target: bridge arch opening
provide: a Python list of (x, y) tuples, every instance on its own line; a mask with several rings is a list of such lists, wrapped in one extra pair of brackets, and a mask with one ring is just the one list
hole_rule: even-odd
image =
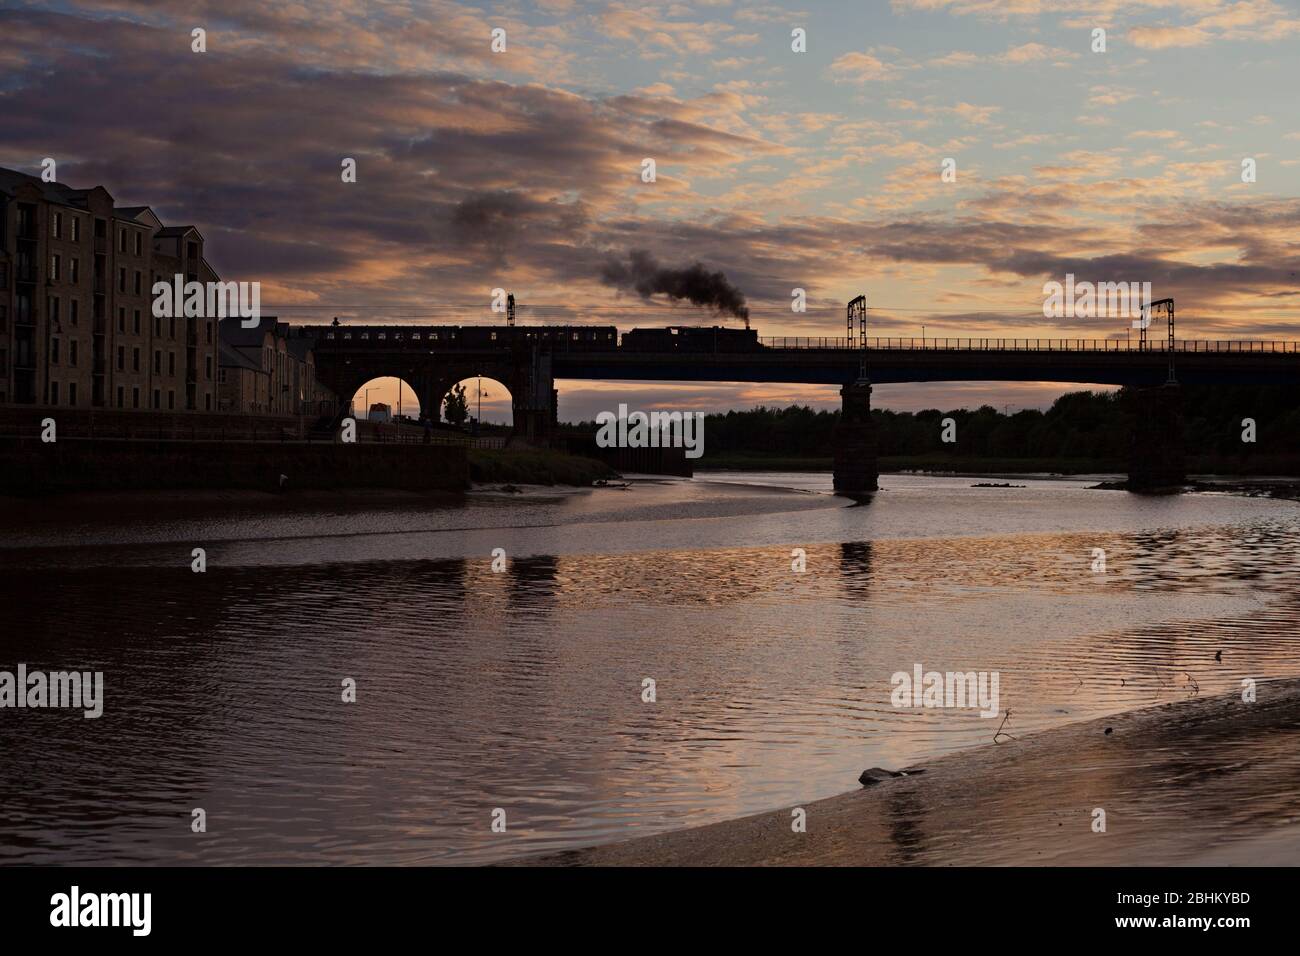
[(463, 379), (452, 384), (440, 399), (439, 410), (442, 420), (456, 424), (449, 415), (449, 410), (454, 416), (455, 410), (449, 408), (448, 401), (457, 389), (463, 388), (466, 417), (463, 424), (467, 427), (473, 427), (474, 423), (491, 428), (512, 428), (514, 423), (512, 394), (507, 386), (497, 379), (484, 376), (478, 376)]
[(365, 382), (357, 388), (351, 398), (352, 415), (360, 420), (389, 421), (402, 417), (418, 421), (422, 412), (417, 390), (408, 381), (394, 376), (380, 376)]

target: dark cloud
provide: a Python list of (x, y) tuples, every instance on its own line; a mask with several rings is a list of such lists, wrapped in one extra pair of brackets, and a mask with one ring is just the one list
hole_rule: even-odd
[[(1096, 281), (1150, 281), (1158, 294), (1173, 294), (1188, 331), (1275, 330), (1286, 297), (1300, 289), (1300, 199), (1153, 205), (1132, 232), (1107, 244), (1070, 212), (1087, 187), (1061, 186), (1016, 206), (1016, 186), (991, 184), (956, 212), (851, 218), (716, 211), (686, 188), (645, 204), (629, 199), (643, 156), (657, 157), (665, 183), (719, 175), (724, 164), (780, 151), (757, 137), (706, 126), (711, 109), (736, 110), (735, 103), (716, 98), (704, 109), (678, 99), (645, 95), (605, 97), (476, 73), (474, 64), (488, 61), (478, 22), (441, 0), (422, 21), (359, 18), (344, 4), (318, 16), (310, 7), (225, 0), (163, 0), (149, 5), (83, 0), (64, 11), (0, 10), (0, 164), (32, 171), (44, 155), (58, 158), (60, 179), (76, 187), (102, 183), (122, 204), (150, 204), (168, 223), (196, 223), (209, 239), (209, 259), (232, 278), (269, 280), (311, 302), (384, 302), (397, 308), (427, 302), (434, 288), (440, 303), (478, 302), (495, 285), (543, 290), (530, 303), (579, 322), (662, 317), (661, 297), (670, 297), (737, 314), (745, 307), (772, 332), (843, 335), (842, 303), (802, 315), (789, 310), (791, 288), (823, 302), (845, 287), (870, 293), (881, 275), (916, 268), (940, 291), (951, 274), (1023, 303), (1023, 310), (944, 315), (944, 301), (908, 303), (917, 313), (873, 308), (872, 321), (884, 333), (940, 323), (973, 331), (1021, 328), (1041, 306), (1041, 283), (1069, 274)], [(645, 269), (624, 255), (607, 275), (610, 250), (643, 249), (676, 267)], [(209, 21), (209, 55), (190, 53), (189, 29)], [(338, 164), (345, 155), (358, 161), (358, 182), (342, 184)], [(1251, 297), (1261, 303), (1258, 321), (1230, 306)], [(637, 294), (615, 302), (609, 285)]]
[(651, 254), (643, 250), (634, 250), (627, 255), (626, 262), (613, 257), (606, 261), (601, 271), (601, 282), (625, 291), (634, 291), (643, 298), (648, 299), (656, 295), (664, 295), (674, 302), (686, 301), (719, 314), (726, 314), (748, 321), (749, 313), (744, 294), (730, 282), (722, 272), (710, 270), (700, 262), (680, 268), (662, 267)]
[(582, 203), (538, 202), (519, 192), (499, 191), (472, 194), (457, 204), (451, 213), (451, 227), (458, 238), (466, 244), (486, 249), (494, 264), (505, 264), (508, 247), (527, 243), (537, 244), (559, 240), (577, 241), (587, 224), (587, 214)]

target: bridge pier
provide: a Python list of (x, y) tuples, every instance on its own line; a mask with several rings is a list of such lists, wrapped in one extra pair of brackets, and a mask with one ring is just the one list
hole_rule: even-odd
[(534, 346), (530, 355), (522, 356), (511, 386), (513, 423), (513, 435), (538, 445), (548, 445), (558, 423), (558, 393), (554, 386), (552, 355), (541, 351)]
[(854, 498), (869, 498), (878, 488), (877, 446), (874, 426), (870, 413), (871, 385), (864, 378), (841, 388), (842, 407), (840, 420), (833, 435), (834, 455), (833, 488), (836, 494)]
[(1158, 387), (1138, 389), (1130, 392), (1130, 412), (1133, 422), (1127, 490), (1138, 492), (1147, 492), (1176, 489), (1186, 483), (1183, 406), (1183, 396), (1179, 385), (1172, 382)]

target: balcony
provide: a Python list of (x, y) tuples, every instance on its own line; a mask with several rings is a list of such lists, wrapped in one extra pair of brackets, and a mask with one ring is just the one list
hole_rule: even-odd
[(104, 236), (97, 236), (94, 237), (94, 252), (98, 254), (107, 254), (107, 238)]
[(106, 294), (106, 279), (102, 276), (95, 276), (92, 281), (92, 290), (94, 294), (101, 295)]
[(191, 366), (186, 368), (185, 377), (186, 384), (195, 384), (197, 380), (197, 370)]
[(92, 368), (93, 375), (97, 376), (101, 376), (105, 374), (105, 361), (103, 356), (97, 356), (93, 359)]

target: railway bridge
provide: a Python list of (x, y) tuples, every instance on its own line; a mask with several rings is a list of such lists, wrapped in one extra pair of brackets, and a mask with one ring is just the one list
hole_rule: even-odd
[(728, 329), (696, 330), (692, 336), (620, 334), (611, 326), (440, 326), (352, 325), (300, 327), (314, 342), (317, 379), (341, 396), (350, 396), (369, 379), (389, 376), (401, 378), (415, 389), (422, 409), (437, 409), (456, 382), (481, 375), (503, 382), (511, 392), (516, 433), (543, 442), (556, 421), (555, 379), (772, 383), (840, 385), (843, 407), (841, 431), (836, 440), (836, 489), (852, 496), (869, 494), (876, 486), (875, 444), (869, 411), (872, 384), (955, 381), (1025, 381), (1132, 386), (1143, 400), (1136, 418), (1129, 486), (1141, 490), (1182, 483), (1181, 385), (1246, 384), (1300, 385), (1300, 341), (1060, 339), (1014, 338), (886, 338), (728, 337)]

